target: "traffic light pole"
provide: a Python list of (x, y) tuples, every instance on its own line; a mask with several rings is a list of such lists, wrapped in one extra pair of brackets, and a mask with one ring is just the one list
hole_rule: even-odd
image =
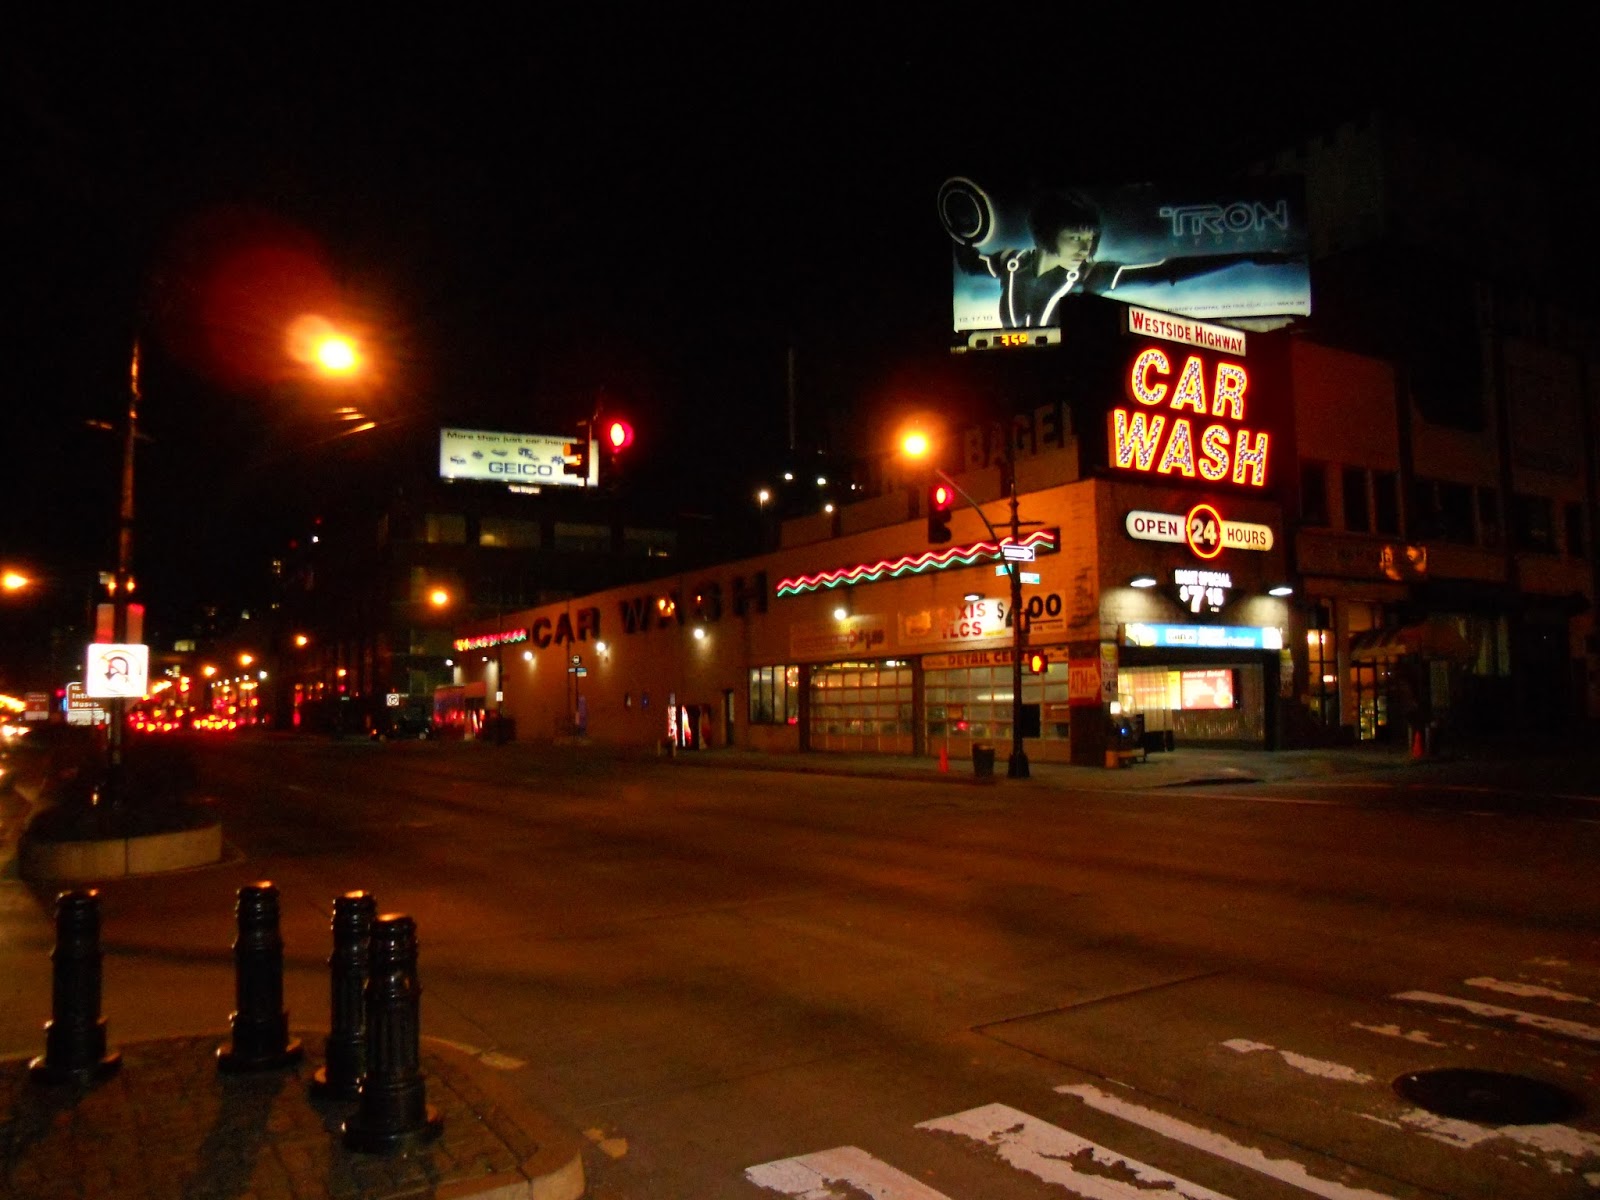
[[(1022, 702), (1022, 672), (1026, 640), (1020, 567), (1016, 561), (1005, 560), (1010, 583), (1011, 622), (1013, 635), (1012, 654), (1012, 749), (1008, 762), (1007, 777), (1015, 779), (1030, 778), (1029, 762), (1025, 751), (1021, 720)], [(1009, 495), (1011, 539), (1013, 544), (1020, 544), (1020, 524), (1014, 451), (1009, 445), (1003, 465), (1005, 487)], [(1003, 542), (981, 507), (940, 468), (934, 467), (934, 473), (972, 506), (979, 516), (992, 539), (999, 545)]]

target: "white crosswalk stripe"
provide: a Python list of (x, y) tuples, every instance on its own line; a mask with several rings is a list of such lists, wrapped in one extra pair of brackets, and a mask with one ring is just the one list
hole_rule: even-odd
[(1600, 1043), (1600, 1028), (1579, 1022), (1549, 1017), (1545, 1015), (1427, 991), (1408, 991), (1395, 994), (1392, 998), (1398, 1000), (1458, 1008), (1477, 1016), (1504, 1020), (1589, 1042)]
[(1099, 1111), (1123, 1118), (1172, 1139), (1329, 1200), (1393, 1200), (1384, 1194), (1315, 1177), (1301, 1164), (1292, 1160), (1270, 1158), (1261, 1150), (1241, 1144), (1223, 1136), (1143, 1107), (1119, 1099), (1088, 1085), (1063, 1085), (1055, 1089), (1058, 1093), (1072, 1095)]
[(919, 1124), (916, 1128), (962, 1135), (994, 1148), (1004, 1161), (1049, 1183), (1060, 1185), (1090, 1200), (1147, 1200), (1153, 1189), (1184, 1200), (1229, 1200), (1224, 1195), (1123, 1155), (1003, 1104), (992, 1104)]
[(746, 1178), (759, 1186), (799, 1200), (845, 1200), (847, 1193), (833, 1190), (828, 1184), (842, 1183), (877, 1200), (946, 1200), (950, 1198), (854, 1146), (846, 1146), (749, 1167), (745, 1172)]

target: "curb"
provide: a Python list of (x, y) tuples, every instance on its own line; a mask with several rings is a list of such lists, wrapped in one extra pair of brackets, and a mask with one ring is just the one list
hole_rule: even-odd
[(20, 846), (19, 867), (22, 878), (40, 882), (81, 882), (171, 871), (221, 862), (223, 847), (221, 823), (214, 823), (200, 828), (122, 838), (75, 841), (44, 841), (23, 836)]
[(439, 1191), (438, 1197), (488, 1196), (495, 1200), (576, 1200), (583, 1195), (586, 1185), (579, 1138), (527, 1104), (515, 1090), (475, 1056), (451, 1042), (425, 1035), (420, 1038), (428, 1055), (451, 1064), (473, 1080), (474, 1086), (492, 1106), (488, 1121), (502, 1114), (506, 1123), (525, 1134), (532, 1144), (518, 1163), (518, 1175), (502, 1174), (471, 1183), (471, 1190)]

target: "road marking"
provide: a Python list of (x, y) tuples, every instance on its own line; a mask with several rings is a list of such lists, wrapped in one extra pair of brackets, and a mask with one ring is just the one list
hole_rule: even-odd
[(746, 1168), (745, 1175), (755, 1185), (801, 1200), (846, 1200), (846, 1193), (833, 1190), (828, 1183), (844, 1184), (876, 1200), (946, 1200), (950, 1198), (854, 1146), (843, 1146)]
[(1266, 1044), (1240, 1038), (1223, 1041), (1222, 1045), (1239, 1053), (1250, 1053), (1262, 1051), (1275, 1051), (1286, 1064), (1308, 1074), (1341, 1082), (1366, 1083), (1374, 1082), (1373, 1077), (1347, 1066), (1313, 1058)]
[(992, 1104), (919, 1124), (916, 1128), (961, 1135), (995, 1148), (1002, 1160), (1049, 1183), (1058, 1184), (1092, 1200), (1147, 1200), (1153, 1190), (1188, 1200), (1229, 1200), (1224, 1195), (1132, 1159), (1003, 1104)]
[(1476, 977), (1462, 981), (1468, 986), (1495, 991), (1524, 998), (1542, 998), (1557, 1001), (1592, 1005), (1597, 1002), (1589, 997), (1560, 991), (1542, 986), (1495, 979), (1491, 977)]
[(1538, 1014), (1425, 991), (1408, 991), (1395, 994), (1390, 998), (1397, 1000), (1455, 1007), (1482, 1017), (1511, 1019), (1514, 1023), (1600, 1044), (1600, 1028)]
[(1292, 1160), (1269, 1158), (1263, 1151), (1234, 1141), (1226, 1137), (1118, 1098), (1089, 1085), (1062, 1085), (1055, 1089), (1058, 1093), (1074, 1096), (1096, 1110), (1124, 1119), (1179, 1142), (1329, 1200), (1394, 1200), (1385, 1194), (1315, 1177), (1300, 1163)]
[(1373, 1114), (1359, 1113), (1355, 1115), (1392, 1128), (1412, 1130), (1431, 1139), (1457, 1148), (1470, 1150), (1491, 1142), (1502, 1139), (1527, 1148), (1530, 1153), (1543, 1152), (1549, 1155), (1544, 1164), (1553, 1175), (1570, 1173), (1570, 1166), (1562, 1158), (1592, 1159), (1600, 1154), (1600, 1136), (1562, 1124), (1488, 1126), (1470, 1121), (1440, 1116), (1419, 1108), (1405, 1111), (1396, 1122)]
[(1351, 1022), (1352, 1027), (1384, 1036), (1397, 1038), (1421, 1044), (1444, 1048), (1448, 1048), (1448, 1044), (1434, 1040), (1427, 1032), (1418, 1030), (1403, 1031), (1398, 1024), (1380, 1025), (1370, 1025), (1359, 1022)]

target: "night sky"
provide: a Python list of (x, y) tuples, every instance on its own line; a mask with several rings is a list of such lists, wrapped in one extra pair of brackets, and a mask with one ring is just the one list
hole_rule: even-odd
[[(800, 443), (842, 451), (871, 415), (935, 390), (947, 353), (950, 257), (932, 200), (946, 176), (1018, 170), (1065, 182), (1118, 183), (1216, 173), (1380, 104), (1418, 107), (1466, 140), (1488, 139), (1560, 173), (1576, 170), (1554, 151), (1578, 124), (1569, 55), (1510, 36), (1377, 26), (1357, 32), (1295, 26), (1086, 28), (1078, 19), (990, 28), (975, 15), (867, 23), (851, 8), (761, 6), (719, 20), (640, 18), (609, 7), (590, 24), (542, 19), (450, 25), (447, 15), (308, 18), (242, 10), (215, 24), (151, 15), (125, 28), (12, 37), (1, 50), (8, 180), (0, 210), (13, 303), (0, 369), (5, 500), (0, 556), (54, 573), (66, 595), (112, 564), (119, 438), (88, 423), (120, 421), (133, 336), (145, 345), (137, 566), (150, 603), (177, 609), (240, 579), (360, 472), (413, 469), (403, 447), (444, 424), (545, 433), (568, 431), (600, 390), (638, 426), (638, 471), (682, 483), (686, 503), (703, 482), (753, 469), (787, 444), (786, 351), (796, 349)], [(374, 369), (353, 395), (287, 373), (272, 330), (282, 308), (314, 300), (369, 330)], [(331, 408), (352, 402), (387, 423), (367, 440), (337, 439)]]

